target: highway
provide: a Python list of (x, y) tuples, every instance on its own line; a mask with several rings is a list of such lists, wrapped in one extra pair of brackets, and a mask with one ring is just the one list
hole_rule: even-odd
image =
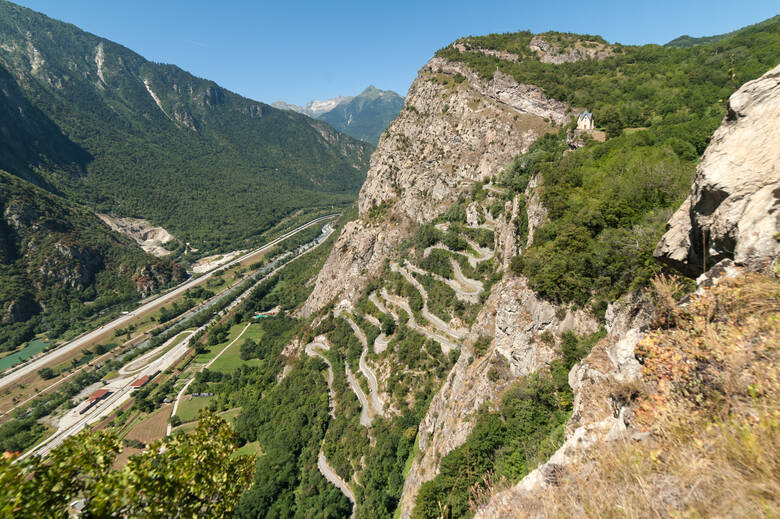
[(122, 316), (55, 349), (29, 361), (0, 378), (0, 390), (11, 385), (71, 352), (79, 350), (100, 337), (137, 319), (138, 315), (162, 305), (176, 298), (191, 288), (203, 283), (219, 271), (227, 269), (244, 261), (248, 258), (264, 251), (295, 234), (313, 225), (333, 218), (338, 215), (327, 215), (308, 222), (282, 235), (259, 248), (249, 252), (224, 265), (215, 268), (199, 277), (188, 280), (177, 287), (143, 304), (130, 313)]
[[(64, 415), (60, 421), (58, 430), (51, 436), (26, 453), (22, 457), (28, 456), (34, 453), (43, 456), (61, 444), (65, 439), (78, 433), (88, 424), (92, 423), (109, 414), (130, 398), (132, 394), (132, 383), (143, 376), (152, 376), (167, 369), (176, 363), (178, 359), (185, 355), (190, 347), (189, 340), (194, 332), (188, 331), (188, 339), (180, 341), (177, 345), (167, 352), (155, 359), (149, 358), (147, 364), (131, 376), (114, 379), (104, 387), (112, 392), (92, 408), (87, 411), (83, 411), (87, 405), (86, 401), (81, 403)], [(177, 334), (153, 351), (158, 354), (166, 349), (169, 345), (177, 340), (181, 334)]]
[[(86, 401), (79, 404), (64, 415), (60, 421), (58, 429), (55, 433), (25, 453), (22, 458), (35, 454), (44, 456), (62, 443), (65, 439), (78, 433), (88, 425), (108, 415), (132, 397), (132, 385), (135, 380), (147, 375), (151, 377), (170, 368), (190, 350), (192, 337), (199, 332), (206, 329), (213, 321), (228, 313), (245, 300), (258, 284), (274, 275), (286, 266), (287, 261), (264, 275), (242, 293), (217, 315), (195, 331), (184, 331), (172, 337), (166, 342), (142, 356), (129, 362), (118, 371), (119, 377), (108, 382), (105, 388), (112, 392), (92, 408), (85, 411)], [(325, 226), (323, 233), (314, 241), (315, 245), (308, 248), (297, 256), (300, 257), (314, 250), (330, 236), (334, 230), (331, 226)], [(244, 334), (251, 324), (247, 324), (238, 336), (226, 346), (202, 368), (207, 369), (231, 346)], [(178, 394), (172, 415), (176, 412), (180, 400), (194, 377), (192, 377)], [(294, 233), (323, 220), (317, 219), (291, 232)], [(179, 340), (184, 333), (189, 335), (185, 340)], [(179, 342), (168, 351), (164, 351), (178, 340)], [(169, 424), (167, 434), (171, 434)]]

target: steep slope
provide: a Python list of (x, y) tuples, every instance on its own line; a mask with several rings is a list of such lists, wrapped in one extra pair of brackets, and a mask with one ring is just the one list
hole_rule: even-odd
[[(175, 66), (152, 63), (121, 46), (2, 0), (0, 7), (0, 65), (10, 74), (1, 80), (16, 84), (3, 91), (0, 107), (31, 105), (37, 110), (35, 119), (21, 121), (36, 139), (25, 139), (18, 142), (68, 141), (61, 146), (38, 144), (27, 150), (11, 144), (5, 146), (0, 165), (29, 179), (32, 173), (68, 197), (83, 201), (98, 210), (123, 216), (147, 218), (202, 249), (239, 244), (265, 230), (296, 210), (311, 210), (351, 201), (363, 180), (370, 147), (309, 118), (240, 97), (213, 82), (193, 76)], [(41, 160), (56, 147), (54, 158)]]
[(332, 109), (319, 115), (319, 119), (329, 123), (336, 129), (356, 138), (377, 145), (381, 135), (393, 119), (397, 116), (401, 109), (404, 101), (402, 97), (393, 91), (382, 91), (371, 85), (360, 94), (354, 97), (342, 101)]
[[(381, 139), (358, 202), (358, 214), (342, 215), (335, 235), (318, 251), (260, 285), (230, 319), (250, 323), (258, 312), (289, 312), (287, 316), (263, 320), (263, 340), (243, 344), (240, 357), (253, 363), (229, 373), (203, 373), (196, 391), (213, 392), (220, 411), (242, 407), (235, 421), (238, 438), (264, 446), (252, 486), (241, 499), (237, 517), (286, 515), (432, 519), (470, 516), (500, 517), (525, 512), (516, 505), (531, 486), (553, 495), (568, 474), (566, 462), (590, 444), (614, 454), (613, 445), (637, 443), (640, 455), (658, 475), (652, 482), (663, 487), (646, 516), (664, 516), (666, 505), (682, 494), (698, 496), (695, 479), (665, 479), (665, 454), (636, 427), (643, 369), (650, 372), (651, 403), (665, 400), (664, 387), (690, 398), (680, 418), (687, 419), (711, 402), (723, 402), (710, 388), (734, 389), (744, 413), (733, 432), (749, 431), (733, 467), (749, 465), (754, 483), (749, 503), (776, 502), (776, 408), (749, 409), (755, 398), (775, 399), (776, 289), (762, 280), (723, 282), (720, 292), (677, 309), (674, 298), (690, 292), (692, 283), (668, 278), (672, 270), (651, 256), (668, 220), (690, 192), (699, 159), (727, 111), (723, 103), (735, 86), (759, 76), (780, 62), (780, 26), (771, 24), (726, 38), (715, 48), (678, 49), (609, 45), (595, 36), (520, 33), (464, 38), (441, 50), (420, 72), (399, 115)], [(624, 496), (635, 496), (646, 488), (603, 485), (608, 517), (632, 510)], [(593, 109), (608, 139), (572, 139), (579, 111)], [(758, 325), (738, 338), (732, 325), (746, 319)], [(588, 494), (587, 480), (573, 485), (571, 495)], [(761, 111), (740, 110), (742, 124)], [(716, 482), (744, 481), (714, 472)], [(695, 453), (707, 452), (710, 444), (703, 441)], [(493, 490), (513, 489), (491, 500)], [(611, 471), (608, 476), (632, 475), (630, 471)], [(637, 466), (635, 455), (621, 468)], [(764, 387), (755, 374), (767, 373)], [(706, 347), (718, 338), (715, 352)]]
[[(671, 220), (656, 254), (692, 276), (702, 271), (681, 259), (680, 247), (685, 257), (700, 255), (702, 244), (686, 237), (713, 233), (706, 249), (715, 264), (697, 279), (699, 290), (678, 304), (680, 285), (675, 279), (656, 278), (653, 291), (643, 297), (623, 300), (606, 314), (611, 334), (569, 373), (569, 382), (574, 390), (575, 410), (568, 423), (565, 443), (553, 456), (514, 487), (482, 502), (476, 517), (577, 517), (582, 516), (649, 515), (775, 516), (780, 508), (778, 499), (777, 454), (778, 372), (777, 344), (780, 339), (780, 297), (777, 205), (780, 201), (780, 159), (768, 143), (780, 140), (780, 119), (777, 115), (780, 65), (758, 79), (745, 84), (729, 98), (727, 115), (701, 160), (690, 196)], [(713, 186), (720, 186), (719, 204), (707, 200)], [(740, 230), (737, 222), (749, 225), (750, 231)], [(764, 190), (774, 193), (768, 201)]]
[(57, 191), (39, 172), (59, 172), (66, 176), (82, 174), (92, 157), (84, 150), (67, 138), (53, 121), (29, 102), (10, 73), (0, 64), (0, 136), (0, 167), (22, 178), (51, 191)]
[[(688, 275), (694, 277), (706, 271), (708, 267), (727, 259), (759, 271), (769, 272), (773, 261), (780, 253), (780, 181), (780, 133), (780, 67), (776, 67), (759, 80), (748, 83), (730, 97), (727, 118), (714, 135), (712, 142), (702, 158), (691, 193), (669, 222), (669, 228), (655, 251), (656, 256)], [(775, 214), (774, 218), (767, 217), (767, 210)]]
[(67, 202), (5, 172), (0, 171), (0, 319), (0, 351), (7, 350), (32, 337), (34, 333), (46, 330), (53, 336), (113, 305), (145, 296), (173, 281), (183, 280), (186, 276), (184, 269), (170, 262), (160, 260), (144, 252), (130, 239), (113, 231), (88, 210), (73, 207)]
[(410, 89), (403, 109), (381, 138), (359, 197), (360, 219), (347, 225), (318, 279), (314, 291), (302, 311), (307, 314), (317, 311), (336, 296), (353, 298), (366, 280), (357, 274), (379, 275), (386, 258), (415, 225), (429, 222), (459, 197), (468, 193), (474, 183), (497, 174), (516, 155), (525, 151), (541, 135), (555, 130), (555, 124), (567, 121), (568, 105), (547, 98), (533, 86), (518, 84), (501, 74), (491, 81), (483, 81), (462, 65), (435, 58), (422, 68)]
[[(474, 501), (502, 478), (513, 485), (531, 471), (536, 479), (554, 477), (555, 465), (534, 474), (533, 469), (568, 439), (569, 447), (622, 429), (625, 400), (603, 401), (600, 383), (609, 377), (629, 384), (638, 371), (633, 349), (653, 320), (653, 303), (643, 290), (663, 268), (652, 256), (667, 220), (688, 193), (699, 157), (724, 115), (722, 100), (739, 84), (760, 75), (780, 61), (779, 24), (772, 22), (722, 39), (719, 49), (610, 46), (597, 37), (555, 33), (521, 33), (465, 38), (441, 50), (417, 75), (401, 112), (381, 138), (359, 198), (359, 218), (345, 226), (300, 314), (317, 316), (313, 333), (330, 333), (332, 364), (360, 356), (356, 341), (335, 314), (347, 310), (360, 317), (376, 356), (369, 355), (390, 422), (418, 419), (414, 449), (409, 453), (398, 507), (402, 518), (464, 517), (473, 512)], [(326, 457), (349, 460), (337, 469), (343, 479), (354, 473), (358, 518), (384, 509), (373, 485), (379, 476), (369, 447), (355, 441), (362, 433), (337, 416), (326, 435)], [(587, 139), (580, 148), (569, 140), (577, 113), (587, 106), (607, 135), (606, 143)], [(453, 260), (471, 288), (482, 286), (476, 298), (461, 287)], [(730, 74), (730, 52), (742, 54), (735, 75)], [(578, 363), (593, 349), (592, 370)], [(383, 424), (367, 433), (385, 440)], [(397, 496), (394, 486), (384, 496)]]

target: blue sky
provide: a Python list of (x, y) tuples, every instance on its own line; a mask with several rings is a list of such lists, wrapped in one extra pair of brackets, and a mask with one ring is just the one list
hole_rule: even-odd
[(405, 94), (420, 67), (432, 56), (433, 52), (461, 36), (522, 30), (537, 32), (551, 30), (598, 34), (611, 42), (629, 44), (664, 43), (682, 34), (698, 36), (727, 32), (768, 18), (780, 12), (776, 0), (722, 0), (590, 1), (507, 1), (495, 2), (474, 0), (370, 2), (338, 1), (279, 2), (235, 0), (17, 0), (22, 5), (127, 46), (152, 61), (176, 64), (191, 73), (214, 81), (245, 96), (268, 103), (280, 99), (300, 104), (309, 100), (355, 94), (370, 84)]

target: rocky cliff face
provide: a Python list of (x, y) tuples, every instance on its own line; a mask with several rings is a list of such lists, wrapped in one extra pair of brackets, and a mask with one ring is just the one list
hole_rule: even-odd
[(553, 41), (548, 41), (550, 38), (543, 35), (537, 35), (532, 38), (529, 46), (538, 56), (541, 62), (546, 63), (558, 64), (574, 62), (589, 59), (603, 59), (614, 54), (609, 46), (599, 41), (578, 40), (569, 46), (563, 47), (557, 44)]
[(733, 259), (737, 264), (760, 270), (768, 270), (780, 252), (780, 162), (780, 65), (758, 79), (747, 83), (729, 98), (728, 112), (723, 124), (716, 132), (700, 163), (690, 195), (668, 223), (668, 229), (654, 253), (657, 257), (691, 276), (697, 276), (723, 259)]
[(607, 324), (608, 336), (598, 343), (586, 358), (574, 367), (569, 375), (569, 383), (575, 393), (574, 410), (566, 428), (566, 440), (551, 458), (526, 476), (513, 488), (496, 494), (474, 517), (483, 518), (498, 517), (520, 508), (519, 503), (532, 497), (555, 483), (559, 474), (583, 452), (598, 442), (642, 437), (642, 432), (631, 428), (632, 409), (628, 398), (630, 389), (641, 382), (642, 368), (635, 357), (634, 348), (643, 337), (651, 324), (655, 310), (649, 298), (636, 294), (630, 294), (609, 307), (607, 314)]
[[(780, 70), (779, 66), (757, 80), (746, 83), (729, 99), (729, 112), (705, 153), (690, 196), (672, 218), (656, 252), (661, 259), (694, 276), (701, 273), (706, 254), (708, 266), (721, 262), (698, 279), (700, 287), (716, 285), (725, 277), (734, 276), (745, 270), (767, 271), (777, 260), (780, 187), (777, 165), (780, 161), (779, 148), (774, 144), (780, 140)], [(566, 427), (566, 441), (551, 458), (510, 489), (495, 494), (476, 514), (477, 518), (499, 517), (509, 513), (537, 517), (548, 516), (543, 505), (535, 508), (531, 504), (544, 498), (559, 503), (566, 499), (554, 497), (557, 489), (569, 466), (576, 466), (575, 471), (591, 471), (591, 476), (596, 478), (598, 461), (591, 459), (583, 466), (580, 462), (589, 451), (600, 448), (602, 453), (620, 447), (620, 439), (647, 440), (654, 429), (648, 430), (646, 411), (644, 424), (636, 419), (637, 406), (631, 401), (639, 392), (654, 388), (653, 398), (663, 402), (664, 387), (687, 380), (683, 375), (697, 362), (678, 349), (661, 352), (663, 374), (659, 383), (657, 361), (644, 365), (639, 362), (653, 348), (654, 340), (643, 340), (657, 326), (658, 310), (648, 292), (635, 292), (610, 305), (606, 315), (608, 336), (595, 346), (587, 357), (571, 370), (568, 381), (575, 395), (573, 414)], [(664, 475), (666, 483), (646, 484), (645, 498), (667, 510), (683, 506), (692, 496), (685, 497), (668, 485), (676, 476)], [(703, 298), (689, 303), (694, 309), (704, 301), (708, 320), (715, 311), (708, 299), (730, 293), (727, 287), (720, 295), (713, 296), (701, 290), (696, 294)], [(727, 342), (736, 352), (745, 344), (767, 342), (768, 334), (746, 341), (728, 336)], [(745, 370), (750, 364), (747, 356), (740, 354), (737, 371)], [(714, 331), (701, 347), (705, 350), (718, 340)], [(706, 386), (709, 375), (699, 375), (697, 384)], [(696, 335), (704, 322), (692, 319)], [(687, 385), (682, 393), (702, 391)], [(711, 361), (711, 355), (701, 353), (704, 364)], [(716, 362), (712, 370), (729, 370)], [(575, 478), (575, 485), (585, 484), (583, 477)], [(644, 355), (637, 353), (638, 344)]]
[[(579, 334), (589, 334), (598, 330), (598, 322), (583, 312), (559, 312), (554, 305), (542, 300), (528, 288), (525, 279), (507, 276), (493, 288), (466, 340), (460, 357), (441, 388), (432, 401), (425, 417), (420, 425), (418, 435), (420, 454), (414, 461), (405, 481), (400, 507), (402, 519), (411, 516), (418, 490), (423, 483), (432, 479), (438, 473), (440, 460), (447, 454), (464, 443), (473, 427), (472, 416), (483, 406), (519, 378), (535, 372), (556, 357), (561, 334), (567, 331), (574, 331)], [(473, 347), (480, 337), (492, 337), (486, 352), (476, 352)]]
[(301, 312), (306, 315), (316, 312), (336, 297), (355, 298), (366, 277), (378, 275), (388, 255), (415, 224), (429, 222), (462, 194), (467, 193), (475, 182), (496, 175), (516, 155), (525, 151), (543, 133), (552, 131), (570, 115), (566, 104), (545, 97), (537, 87), (515, 83), (509, 76), (497, 73), (493, 81), (484, 81), (463, 65), (434, 58), (421, 69), (410, 89), (402, 111), (382, 137), (371, 159), (371, 166), (359, 197), (359, 219), (345, 227), (318, 278), (313, 292)]

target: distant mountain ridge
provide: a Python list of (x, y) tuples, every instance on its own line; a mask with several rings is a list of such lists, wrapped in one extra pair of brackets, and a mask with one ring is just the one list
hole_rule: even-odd
[(257, 244), (265, 231), (338, 209), (354, 201), (364, 179), (372, 146), (336, 131), (326, 123), (242, 97), (174, 66), (150, 62), (125, 47), (6, 1), (0, 0), (0, 352), (10, 350), (44, 332), (53, 340), (69, 330), (75, 331), (98, 315), (105, 315), (188, 276), (184, 268), (170, 258), (157, 258), (143, 251), (133, 240), (110, 229), (95, 213), (144, 218), (173, 232), (172, 250), (183, 250), (185, 241), (201, 251), (247, 248)]
[(744, 31), (753, 30), (772, 25), (780, 18), (780, 14), (769, 19), (760, 22), (737, 30), (722, 34), (709, 36), (695, 37), (688, 35), (682, 35), (666, 43), (665, 46), (679, 48), (687, 48), (702, 45), (712, 44)]
[(358, 139), (377, 145), (381, 135), (390, 123), (398, 114), (403, 106), (404, 98), (394, 91), (377, 89), (374, 85), (370, 85), (360, 94), (356, 96), (339, 96), (323, 101), (311, 100), (303, 107), (280, 100), (272, 103), (274, 107), (301, 113), (327, 122), (336, 129)]
[(151, 220), (200, 249), (241, 248), (287, 216), (344, 205), (354, 200), (365, 176), (372, 147), (309, 118), (242, 97), (219, 86), (215, 82), (193, 76), (176, 66), (152, 63), (127, 48), (25, 8), (0, 0), (0, 146), (0, 168), (97, 211)]
[(342, 96), (341, 95), (331, 98), (322, 101), (316, 100), (311, 100), (303, 106), (288, 103), (282, 100), (270, 104), (276, 108), (298, 112), (313, 118), (318, 118), (323, 114), (333, 109), (341, 103), (350, 101), (354, 96)]

